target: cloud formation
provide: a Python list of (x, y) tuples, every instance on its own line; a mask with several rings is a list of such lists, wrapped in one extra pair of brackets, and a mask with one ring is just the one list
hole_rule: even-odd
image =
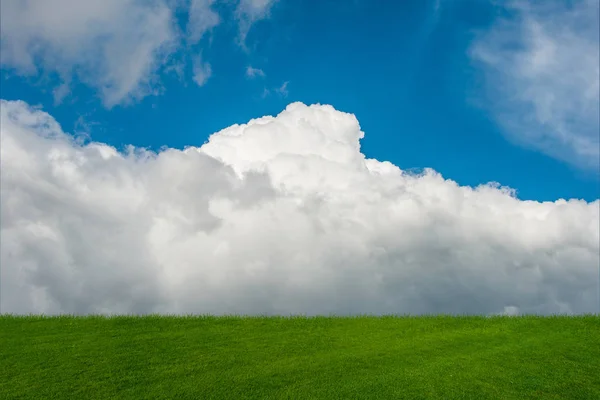
[(247, 36), (252, 26), (257, 22), (269, 18), (272, 7), (276, 4), (278, 0), (240, 0), (235, 11), (235, 17), (238, 22), (239, 36), (238, 40), (241, 47), (247, 50), (246, 43)]
[[(61, 0), (1, 0), (0, 5), (0, 66), (22, 76), (57, 76), (60, 81), (53, 90), (55, 102), (59, 103), (70, 94), (73, 83), (80, 82), (94, 89), (107, 108), (140, 100), (146, 96), (161, 93), (160, 73), (173, 71), (182, 76), (184, 66), (179, 58), (181, 49), (188, 50), (221, 23), (221, 17), (215, 9), (216, 0), (89, 0), (83, 1)], [(241, 0), (232, 6), (244, 48), (247, 34), (254, 23), (267, 17), (275, 0)], [(212, 70), (209, 63), (196, 56), (192, 58), (193, 81), (202, 86), (211, 75)], [(178, 26), (175, 16), (181, 9), (187, 13), (187, 21), (184, 27)]]
[(600, 3), (596, 0), (578, 0), (571, 2), (548, 2), (514, 1), (508, 9), (513, 17), (499, 19), (492, 28), (476, 40), (471, 51), (471, 56), (483, 67), (488, 79), (492, 110), (508, 136), (513, 141), (584, 169), (596, 171), (600, 168), (600, 35), (599, 13)]
[(193, 57), (193, 79), (195, 83), (199, 86), (204, 86), (212, 74), (212, 68), (210, 64), (206, 62), (204, 62), (201, 55)]
[(283, 97), (287, 97), (289, 93), (288, 88), (289, 81), (285, 81), (280, 87), (276, 88), (275, 89), (276, 92)]
[(221, 19), (218, 13), (212, 8), (216, 0), (191, 0), (188, 12), (188, 19), (187, 30), (189, 43), (194, 44), (199, 42), (206, 33), (220, 24)]
[(251, 79), (257, 77), (265, 77), (265, 74), (263, 70), (258, 68), (253, 68), (253, 67), (249, 65), (246, 69), (246, 76)]
[(157, 71), (177, 46), (177, 33), (174, 24), (172, 10), (161, 0), (143, 2), (131, 0), (74, 1), (67, 0), (2, 0), (0, 7), (0, 39), (1, 66), (11, 68), (21, 75), (35, 75), (42, 71), (48, 74), (57, 74), (63, 83), (54, 94), (58, 102), (69, 92), (69, 86), (76, 77), (98, 91), (105, 105), (111, 107), (117, 104), (141, 98), (153, 92)]
[(504, 313), (597, 313), (599, 252), (599, 201), (560, 200), (553, 202), (520, 201), (510, 189), (492, 185), (464, 188), (428, 169), (421, 176), (407, 173), (388, 162), (366, 159), (359, 149), (363, 133), (355, 117), (328, 106), (293, 103), (275, 117), (264, 117), (214, 133), (205, 145), (182, 150), (168, 149), (156, 154), (132, 146), (123, 154), (102, 143), (83, 143), (64, 133), (51, 116), (22, 102), (1, 101), (1, 159), (0, 304), (2, 313), (164, 313), (259, 314), (456, 313), (479, 314)]

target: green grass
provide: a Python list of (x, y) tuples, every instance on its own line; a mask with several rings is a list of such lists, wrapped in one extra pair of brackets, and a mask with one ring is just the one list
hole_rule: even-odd
[(0, 320), (0, 399), (7, 399), (414, 399), (600, 399), (600, 316), (562, 317), (463, 317), (441, 316), (419, 317), (182, 317), (166, 316), (78, 317), (68, 316), (54, 317), (1, 315)]

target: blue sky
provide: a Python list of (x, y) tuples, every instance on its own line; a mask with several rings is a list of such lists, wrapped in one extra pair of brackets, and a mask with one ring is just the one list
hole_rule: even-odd
[[(350, 1), (314, 0), (298, 2), (280, 0), (272, 3), (265, 14), (245, 19), (249, 26), (244, 48), (239, 45), (241, 20), (236, 18), (236, 2), (218, 2), (211, 7), (219, 14), (219, 24), (204, 32), (199, 43), (181, 45), (169, 55), (168, 65), (183, 67), (181, 75), (168, 68), (158, 69), (154, 89), (160, 87), (161, 93), (106, 106), (97, 88), (72, 76), (68, 95), (56, 103), (52, 91), (62, 83), (55, 70), (39, 66), (37, 72), (26, 77), (18, 67), (3, 63), (1, 97), (8, 100), (19, 99), (41, 107), (57, 119), (66, 132), (87, 131), (94, 140), (119, 147), (128, 144), (156, 149), (162, 146), (181, 148), (188, 145), (201, 145), (210, 134), (229, 126), (266, 115), (275, 115), (292, 102), (331, 104), (338, 110), (355, 114), (365, 134), (361, 149), (366, 156), (391, 162), (403, 169), (432, 168), (460, 184), (473, 186), (492, 181), (517, 189), (519, 199), (550, 200), (561, 198), (581, 198), (590, 201), (600, 197), (600, 182), (595, 163), (585, 168), (532, 146), (515, 143), (510, 137), (532, 128), (524, 125), (512, 127), (508, 135), (494, 113), (495, 95), (489, 89), (495, 78), (473, 58), (472, 49), (504, 17), (516, 20), (514, 12), (485, 1), (465, 0)], [(210, 76), (201, 87), (193, 81), (193, 57), (200, 55), (211, 68)], [(175, 13), (180, 30), (185, 35), (189, 15), (186, 2), (180, 2)], [(249, 78), (246, 73), (249, 65), (265, 73)], [(287, 81), (285, 95), (276, 91)]]

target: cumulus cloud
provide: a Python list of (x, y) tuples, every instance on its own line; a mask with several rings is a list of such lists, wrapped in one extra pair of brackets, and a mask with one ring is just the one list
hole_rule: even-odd
[(533, 148), (581, 168), (597, 171), (600, 166), (600, 40), (599, 11), (600, 3), (596, 0), (577, 0), (566, 2), (549, 2), (515, 1), (507, 7), (512, 17), (499, 19), (490, 30), (481, 35), (474, 44), (470, 56), (483, 67), (487, 75), (493, 111), (509, 137), (517, 143)]
[(266, 116), (216, 132), (203, 146), (151, 152), (131, 147), (121, 153), (103, 143), (82, 143), (65, 134), (51, 116), (22, 102), (1, 101), (1, 135), (0, 304), (2, 313), (109, 313), (314, 314), (464, 313), (468, 314), (589, 313), (598, 311), (598, 288), (600, 203), (575, 200), (538, 203), (518, 200), (510, 189), (492, 184), (474, 188), (461, 186), (429, 169), (420, 175), (408, 174), (388, 162), (366, 159), (359, 149), (363, 133), (355, 117), (329, 106), (292, 103), (276, 117)]
[(54, 92), (57, 103), (68, 94), (70, 85), (75, 76), (98, 91), (106, 107), (140, 98), (155, 92), (154, 83), (157, 71), (176, 47), (177, 35), (171, 8), (162, 0), (141, 2), (136, 0), (105, 0), (83, 1), (61, 0), (3, 0), (0, 4), (0, 63), (3, 67), (12, 69), (22, 75), (36, 75), (41, 71), (47, 74), (57, 74), (63, 82)]

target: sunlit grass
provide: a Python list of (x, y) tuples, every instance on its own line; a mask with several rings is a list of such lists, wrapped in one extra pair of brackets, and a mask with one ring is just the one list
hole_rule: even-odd
[(305, 317), (117, 316), (55, 317), (2, 315), (0, 319), (0, 399), (11, 399), (363, 399), (600, 399), (600, 316), (506, 317), (429, 316), (421, 317)]

